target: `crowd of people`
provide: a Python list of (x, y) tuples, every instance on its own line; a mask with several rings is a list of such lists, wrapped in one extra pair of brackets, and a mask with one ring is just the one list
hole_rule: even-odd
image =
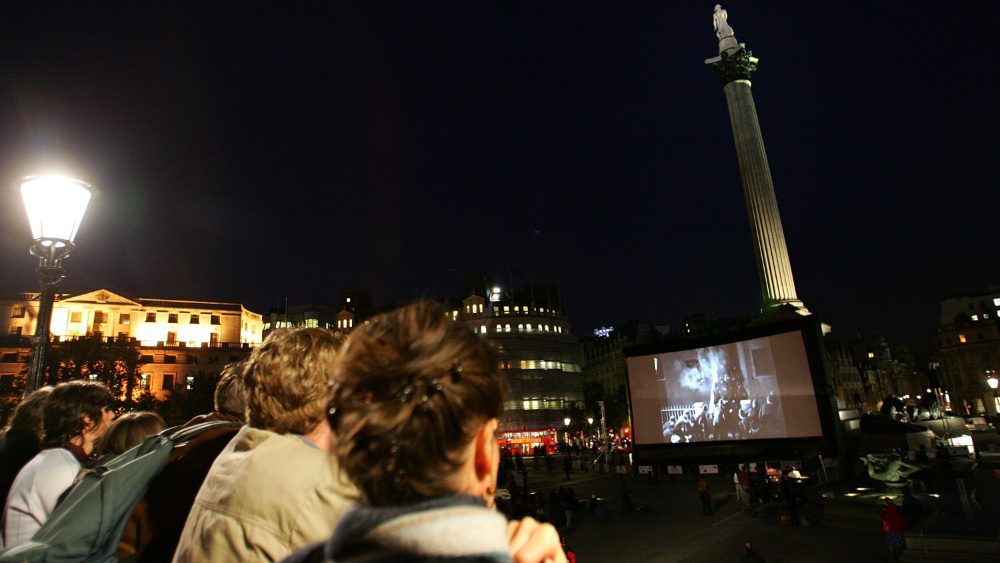
[[(131, 513), (118, 545), (118, 555), (136, 560), (211, 561), (225, 560), (348, 561), (388, 560), (567, 561), (555, 527), (526, 515), (510, 520), (495, 509), (500, 455), (496, 433), (506, 391), (492, 345), (447, 318), (441, 305), (420, 302), (371, 319), (346, 338), (321, 328), (302, 328), (274, 331), (241, 366), (228, 366), (215, 392), (215, 411), (190, 420), (182, 428), (207, 429), (173, 448), (168, 461)], [(95, 381), (71, 381), (33, 392), (19, 405), (0, 443), (0, 476), (5, 502), (2, 523), (2, 547), (9, 548), (27, 542), (43, 527), (80, 474), (152, 437), (171, 432), (154, 413), (127, 413), (114, 420), (113, 398), (107, 387)]]
[(773, 436), (775, 431), (775, 418), (778, 410), (777, 399), (773, 391), (759, 399), (748, 394), (741, 375), (729, 369), (716, 382), (711, 397), (705, 401), (666, 416), (662, 424), (663, 439), (670, 443), (689, 443), (710, 440), (737, 440), (759, 437)]

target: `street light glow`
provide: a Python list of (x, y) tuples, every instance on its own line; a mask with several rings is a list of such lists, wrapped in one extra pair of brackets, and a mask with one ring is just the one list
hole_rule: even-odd
[(1000, 384), (1000, 380), (995, 376), (990, 377), (986, 380), (988, 384), (991, 389), (996, 390), (998, 389), (998, 384)]
[(564, 418), (564, 422), (565, 426), (569, 426), (571, 422), (571, 420), (569, 417), (565, 417), (567, 418)]
[(593, 417), (589, 417), (587, 418), (588, 424), (592, 425), (594, 421), (594, 419)]
[(93, 193), (90, 185), (83, 181), (59, 176), (30, 176), (23, 179), (21, 186), (21, 193), (30, 225), (33, 239), (40, 242), (44, 246), (55, 245), (61, 247), (73, 242)]

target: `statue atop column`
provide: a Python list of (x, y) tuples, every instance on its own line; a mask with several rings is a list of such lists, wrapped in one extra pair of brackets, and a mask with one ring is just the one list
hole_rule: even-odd
[(729, 26), (727, 21), (728, 15), (727, 11), (717, 4), (714, 11), (713, 18), (713, 27), (719, 40), (721, 41), (728, 37), (734, 37), (734, 30)]
[(728, 12), (717, 4), (713, 14), (713, 27), (719, 42), (719, 55), (704, 61), (717, 72), (724, 85), (734, 80), (749, 80), (756, 68), (757, 60), (746, 48), (744, 44), (738, 43), (732, 27), (728, 23)]

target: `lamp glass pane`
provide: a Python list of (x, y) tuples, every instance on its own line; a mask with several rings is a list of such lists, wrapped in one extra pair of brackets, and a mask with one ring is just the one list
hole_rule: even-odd
[(47, 176), (26, 178), (21, 185), (22, 197), (34, 239), (59, 239), (73, 241), (91, 197), (91, 192), (83, 182), (63, 177)]

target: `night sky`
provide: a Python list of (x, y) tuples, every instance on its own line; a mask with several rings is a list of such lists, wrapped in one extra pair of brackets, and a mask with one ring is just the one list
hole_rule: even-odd
[[(102, 192), (84, 218), (63, 291), (107, 289), (135, 296), (236, 301), (262, 313), (282, 302), (336, 302), (342, 286), (369, 287), (377, 304), (461, 293), (467, 271), (484, 270), (506, 281), (511, 266), (534, 278), (557, 280), (577, 333), (635, 318), (669, 323), (675, 331), (684, 315), (699, 312), (721, 317), (750, 314), (760, 307), (759, 286), (727, 109), (719, 81), (703, 60), (718, 54), (710, 2), (357, 3), (289, 8), (254, 3), (187, 10), (38, 7), (28, 1), (5, 6), (0, 61), (0, 174), (5, 183), (0, 220), (0, 292), (36, 289), (28, 226), (16, 187), (20, 176), (57, 170), (88, 180)], [(999, 284), (1000, 160), (997, 45), (999, 3), (729, 2), (729, 24), (761, 63), (752, 83), (800, 298), (842, 337), (878, 332), (929, 353), (941, 298)]]

